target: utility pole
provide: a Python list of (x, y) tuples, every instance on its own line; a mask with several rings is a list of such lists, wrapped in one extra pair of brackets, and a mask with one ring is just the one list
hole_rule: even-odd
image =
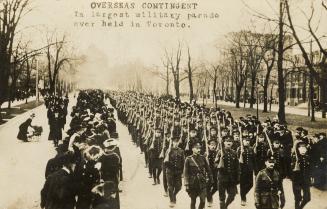
[(38, 61), (39, 60), (35, 59), (35, 63), (36, 77), (35, 85), (36, 95), (36, 103), (38, 106), (39, 98), (39, 91), (38, 87), (39, 81), (38, 83), (39, 78), (38, 65)]

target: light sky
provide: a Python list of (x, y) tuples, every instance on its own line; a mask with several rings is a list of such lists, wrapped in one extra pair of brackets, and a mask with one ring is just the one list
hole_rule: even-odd
[[(92, 50), (96, 50), (107, 63), (101, 64), (99, 68), (114, 68), (114, 66), (122, 65), (133, 62), (143, 62), (146, 66), (159, 65), (164, 52), (164, 48), (170, 49), (177, 45), (178, 40), (182, 41), (184, 46), (189, 45), (195, 61), (199, 60), (209, 62), (213, 62), (218, 59), (219, 50), (218, 49), (224, 42), (224, 37), (228, 32), (241, 30), (255, 26), (257, 32), (269, 32), (269, 26), (264, 26), (263, 21), (254, 17), (244, 3), (244, 2), (256, 11), (271, 17), (277, 18), (278, 4), (278, 0), (199, 0), (179, 1), (182, 2), (197, 2), (199, 6), (195, 13), (207, 13), (214, 12), (219, 14), (219, 18), (212, 20), (196, 20), (190, 23), (193, 25), (188, 29), (158, 29), (154, 28), (150, 29), (143, 28), (139, 29), (124, 28), (120, 29), (114, 28), (81, 28), (73, 27), (74, 22), (79, 19), (73, 16), (75, 11), (91, 11), (90, 6), (90, 2), (103, 2), (100, 0), (33, 0), (32, 4), (34, 8), (32, 12), (24, 17), (21, 27), (29, 26), (35, 29), (25, 31), (31, 34), (25, 36), (32, 40), (35, 45), (41, 44), (46, 34), (41, 32), (46, 28), (52, 29), (55, 28), (59, 31), (65, 31), (70, 37), (75, 48), (80, 52), (90, 56), (90, 60), (96, 60), (100, 62), (98, 58), (92, 58)], [(302, 25), (305, 20), (304, 16), (301, 10), (309, 11), (308, 0), (292, 0), (292, 8), (295, 16), (294, 20), (296, 24)], [(322, 21), (321, 25), (326, 22), (326, 12), (317, 9), (317, 19), (322, 15)], [(141, 2), (160, 2), (157, 0), (134, 0), (138, 6)], [(318, 31), (320, 35), (327, 32), (325, 27), (320, 27)], [(106, 72), (107, 69), (92, 69), (92, 71), (99, 70), (100, 74)], [(106, 12), (113, 12), (118, 10), (103, 9)], [(92, 21), (92, 18), (82, 18), (87, 22)], [(167, 0), (161, 2), (178, 2), (175, 0)], [(301, 30), (300, 34), (304, 37), (305, 33)], [(88, 68), (92, 68), (92, 64), (88, 64)], [(318, 5), (320, 0), (314, 0)], [(270, 27), (275, 27), (272, 23)], [(130, 10), (133, 12), (138, 10)]]

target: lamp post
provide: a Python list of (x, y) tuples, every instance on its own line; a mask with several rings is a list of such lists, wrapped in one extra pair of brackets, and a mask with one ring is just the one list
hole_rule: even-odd
[(256, 85), (256, 116), (259, 121), (259, 99), (258, 96), (259, 98), (258, 87), (259, 81), (257, 78)]
[(36, 99), (36, 104), (38, 104), (39, 100), (39, 91), (38, 87), (39, 81), (38, 64), (38, 60), (35, 58), (33, 58), (33, 62), (35, 62), (35, 66), (36, 76), (35, 83)]

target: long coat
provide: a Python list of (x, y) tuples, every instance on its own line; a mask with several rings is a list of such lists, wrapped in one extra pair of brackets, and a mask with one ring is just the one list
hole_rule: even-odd
[(75, 201), (76, 189), (73, 176), (66, 171), (62, 169), (60, 169), (52, 174), (48, 176), (48, 177), (41, 192), (41, 208), (50, 209), (74, 209), (75, 205)]
[(261, 209), (276, 209), (280, 207), (280, 201), (286, 201), (284, 200), (280, 200), (280, 198), (278, 194), (278, 191), (283, 191), (282, 183), (282, 179), (279, 174), (278, 171), (274, 170), (273, 169), (271, 173), (268, 169), (262, 169), (258, 174), (256, 178), (255, 195), (255, 204)]
[(209, 184), (213, 181), (211, 172), (208, 161), (206, 159), (203, 155), (191, 155), (186, 158), (184, 166), (184, 185), (189, 187), (190, 191), (198, 190), (201, 191), (201, 190), (206, 188), (208, 183)]
[(19, 126), (19, 132), (17, 136), (18, 139), (21, 140), (27, 140), (28, 128), (30, 126), (31, 126), (32, 119), (30, 118), (28, 119), (23, 123)]

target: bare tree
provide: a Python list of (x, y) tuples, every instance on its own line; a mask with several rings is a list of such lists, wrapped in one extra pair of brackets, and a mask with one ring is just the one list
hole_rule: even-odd
[(188, 51), (188, 56), (187, 67), (185, 71), (184, 71), (187, 76), (189, 85), (189, 91), (190, 97), (189, 95), (189, 100), (191, 103), (194, 98), (194, 93), (193, 80), (194, 74), (197, 69), (197, 67), (195, 67), (192, 65), (191, 58), (190, 49), (188, 46), (187, 53)]
[[(265, 55), (263, 56), (263, 60), (265, 67), (265, 72), (263, 84), (263, 104), (264, 102), (263, 112), (268, 112), (268, 92), (269, 82), (271, 77), (271, 73), (273, 69), (276, 62), (276, 55), (277, 49), (276, 51), (277, 36), (273, 35), (269, 36), (266, 36), (265, 40), (264, 41), (264, 46), (267, 50), (265, 51)], [(272, 93), (271, 91), (271, 96), (270, 100), (272, 100)]]
[(172, 52), (169, 54), (166, 49), (165, 51), (166, 57), (169, 63), (169, 64), (173, 77), (174, 86), (176, 99), (180, 99), (180, 82), (186, 79), (188, 77), (185, 77), (181, 78), (180, 65), (182, 53), (182, 47), (180, 42), (178, 42), (178, 46), (176, 51), (174, 53), (173, 49)]
[(45, 52), (47, 60), (47, 68), (49, 80), (50, 90), (49, 88), (50, 93), (55, 93), (56, 82), (60, 71), (63, 67), (65, 63), (69, 63), (73, 58), (68, 56), (67, 49), (67, 45), (66, 36), (65, 34), (59, 37), (58, 33), (53, 32), (51, 36), (49, 34), (47, 37), (47, 46), (45, 50)]
[(222, 68), (220, 64), (212, 64), (210, 68), (208, 69), (207, 70), (208, 75), (210, 79), (211, 79), (213, 84), (212, 88), (213, 96), (213, 101), (215, 105), (216, 109), (217, 107), (217, 92), (218, 84), (217, 86), (218, 79), (218, 75), (222, 70)]
[(235, 85), (235, 103), (237, 108), (239, 108), (240, 98), (241, 91), (244, 85), (245, 79), (248, 72), (248, 68), (246, 52), (243, 47), (243, 37), (244, 33), (243, 32), (240, 32), (236, 33), (231, 33), (231, 42), (230, 40), (231, 45), (228, 50), (227, 53), (225, 53), (229, 67), (230, 69), (233, 82)]
[[(309, 74), (312, 79), (314, 78), (317, 82), (320, 87), (322, 92), (321, 99), (323, 113), (323, 117), (325, 117), (326, 93), (326, 89), (327, 85), (325, 84), (327, 81), (327, 61), (326, 63), (327, 55), (327, 50), (325, 50), (322, 46), (320, 41), (313, 31), (311, 26), (311, 22), (314, 12), (313, 6), (312, 9), (311, 16), (309, 17), (308, 22), (309, 31), (314, 38), (319, 47), (320, 50), (323, 56), (319, 64), (318, 64), (321, 70), (321, 71), (320, 75), (315, 68), (315, 64), (310, 56), (312, 56), (312, 52), (308, 53), (305, 49), (298, 35), (294, 25), (293, 22), (289, 4), (288, 0), (285, 0), (285, 6), (290, 28), (292, 32), (294, 38), (302, 53), (305, 63), (309, 70)], [(310, 102), (312, 105), (314, 104), (313, 99), (313, 80), (311, 80), (310, 83)], [(312, 110), (311, 117), (311, 121), (315, 121), (314, 114), (314, 110)]]
[[(15, 38), (17, 34), (16, 31), (17, 27), (20, 22), (23, 15), (29, 12), (28, 6), (29, 0), (3, 0), (0, 4), (0, 106), (6, 101), (9, 87), (8, 84), (10, 72), (13, 49)], [(0, 117), (1, 120), (1, 114)]]

